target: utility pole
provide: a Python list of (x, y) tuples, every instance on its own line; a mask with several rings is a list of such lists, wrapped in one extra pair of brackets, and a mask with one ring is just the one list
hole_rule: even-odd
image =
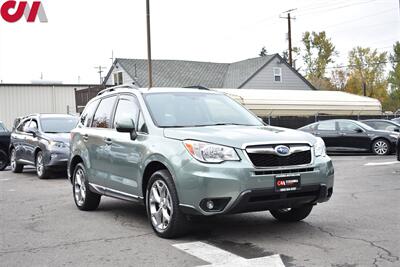
[(147, 41), (148, 59), (148, 71), (149, 89), (153, 87), (152, 74), (152, 70), (151, 51), (151, 32), (150, 25), (151, 27), (150, 18), (150, 0), (146, 0), (146, 9), (147, 27)]
[(114, 52), (112, 49), (112, 57), (110, 59), (112, 62), (111, 67), (114, 63)]
[(97, 67), (94, 68), (98, 70), (97, 74), (98, 73), (99, 73), (100, 81), (100, 85), (101, 85), (103, 81), (102, 80), (102, 73), (104, 72), (103, 70), (107, 68), (105, 67), (104, 67), (100, 65)]
[(282, 13), (287, 13), (287, 17), (279, 17), (288, 20), (288, 48), (289, 64), (292, 68), (293, 66), (292, 47), (292, 41), (291, 24), (291, 20), (293, 20), (296, 18), (291, 18), (291, 14), (290, 12), (297, 10), (295, 9), (291, 9), (284, 12)]

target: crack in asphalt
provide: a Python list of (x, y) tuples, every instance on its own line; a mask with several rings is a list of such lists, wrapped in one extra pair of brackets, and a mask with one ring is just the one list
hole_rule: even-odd
[(278, 236), (275, 236), (275, 238), (280, 239), (285, 241), (290, 242), (297, 244), (306, 246), (316, 248), (321, 250), (327, 253), (332, 249), (329, 248), (325, 248), (327, 247), (320, 246), (313, 244), (303, 242), (293, 241), (291, 238), (289, 241), (289, 239)]
[(375, 248), (384, 252), (385, 253), (380, 253), (378, 252), (376, 257), (374, 258), (373, 265), (374, 266), (378, 267), (377, 261), (380, 259), (393, 263), (400, 260), (399, 256), (394, 255), (391, 251), (383, 247), (376, 244), (372, 241), (360, 238), (353, 238), (344, 236), (340, 236), (333, 233), (321, 227), (312, 225), (312, 224), (305, 222), (303, 222), (313, 228), (315, 228), (324, 233), (325, 233), (334, 238), (336, 238), (348, 240), (358, 241), (369, 244), (371, 246)]
[(138, 235), (125, 236), (112, 238), (102, 238), (86, 240), (77, 241), (73, 242), (56, 244), (51, 246), (42, 246), (31, 248), (22, 249), (18, 250), (0, 251), (0, 256), (8, 254), (26, 252), (32, 252), (39, 251), (43, 249), (51, 249), (63, 247), (73, 246), (85, 243), (95, 242), (102, 241), (106, 242), (110, 242), (118, 240), (134, 238), (133, 239), (153, 234), (153, 232), (148, 232), (150, 233), (146, 233)]

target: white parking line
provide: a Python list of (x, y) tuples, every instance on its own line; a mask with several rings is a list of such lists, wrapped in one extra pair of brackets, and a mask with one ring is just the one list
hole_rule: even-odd
[(363, 165), (365, 166), (381, 166), (388, 165), (392, 165), (400, 163), (399, 161), (395, 161), (391, 162), (383, 162), (367, 163)]
[(275, 255), (264, 257), (251, 259), (247, 259), (243, 258), (231, 253), (208, 244), (201, 242), (193, 242), (191, 243), (175, 244), (174, 247), (203, 260), (210, 263), (210, 265), (204, 265), (210, 267), (241, 267), (245, 266), (260, 267), (285, 267), (281, 259), (280, 255)]

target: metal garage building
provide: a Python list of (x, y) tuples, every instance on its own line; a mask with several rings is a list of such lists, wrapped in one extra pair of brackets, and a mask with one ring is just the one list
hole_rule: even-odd
[(28, 115), (34, 113), (66, 113), (75, 114), (75, 90), (83, 89), (94, 85), (57, 84), (0, 84), (0, 121), (3, 121), (10, 130), (13, 122), (16, 117)]

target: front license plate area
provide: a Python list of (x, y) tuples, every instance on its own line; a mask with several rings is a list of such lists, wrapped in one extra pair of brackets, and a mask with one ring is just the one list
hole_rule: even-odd
[(299, 190), (301, 187), (301, 179), (300, 175), (285, 175), (283, 176), (276, 176), (275, 179), (275, 192), (289, 192)]

